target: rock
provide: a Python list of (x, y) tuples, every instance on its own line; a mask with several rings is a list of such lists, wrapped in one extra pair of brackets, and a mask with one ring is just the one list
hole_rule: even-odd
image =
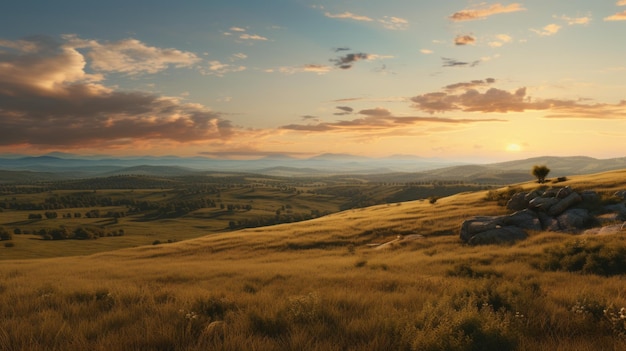
[(498, 228), (500, 226), (499, 217), (476, 217), (473, 219), (467, 220), (462, 223), (460, 237), (463, 241), (467, 242), (475, 235), (482, 232), (489, 230)]
[(617, 203), (619, 204), (607, 205), (603, 208), (609, 212), (615, 213), (619, 219), (626, 219), (626, 205), (623, 203)]
[(595, 222), (595, 218), (589, 214), (589, 211), (585, 209), (580, 209), (571, 209), (566, 211), (557, 218), (561, 230), (570, 231), (575, 231), (589, 227)]
[(573, 192), (566, 197), (562, 199), (548, 210), (548, 214), (555, 216), (559, 215), (572, 206), (581, 202), (582, 200), (581, 196), (577, 192)]
[(548, 209), (560, 201), (557, 198), (553, 197), (546, 198), (542, 197), (538, 197), (529, 202), (528, 207), (532, 209), (537, 209), (545, 212), (549, 210)]
[(556, 197), (559, 199), (563, 199), (567, 197), (573, 193), (573, 191), (569, 186), (565, 186), (567, 187), (562, 188), (557, 192)]
[(536, 190), (535, 190), (531, 192), (526, 194), (525, 197), (525, 201), (529, 202), (535, 198), (543, 196), (542, 195), (542, 193)]
[(556, 232), (560, 230), (560, 228), (559, 223), (557, 219), (543, 212), (538, 212), (538, 217), (541, 224), (543, 230)]
[(558, 193), (558, 189), (552, 188), (550, 189), (545, 190), (543, 194), (542, 193), (542, 197), (556, 197), (557, 193)]
[(527, 209), (520, 211), (516, 212), (508, 216), (502, 217), (501, 222), (503, 225), (510, 226), (514, 226), (519, 228), (538, 231), (542, 230), (541, 222), (538, 217), (536, 212)]
[(616, 197), (624, 199), (626, 199), (626, 190), (621, 190), (616, 192), (615, 192), (613, 196)]
[(523, 230), (517, 227), (510, 226), (494, 229), (493, 229), (477, 234), (471, 238), (468, 242), (471, 245), (500, 244), (505, 243), (512, 243), (516, 241), (525, 239), (528, 237), (527, 233)]
[(583, 202), (593, 203), (597, 203), (601, 200), (600, 195), (596, 192), (591, 190), (587, 190), (580, 193)]
[(519, 211), (527, 208), (529, 201), (527, 201), (525, 197), (526, 197), (527, 193), (525, 192), (521, 192), (513, 195), (506, 205), (506, 208), (513, 211)]

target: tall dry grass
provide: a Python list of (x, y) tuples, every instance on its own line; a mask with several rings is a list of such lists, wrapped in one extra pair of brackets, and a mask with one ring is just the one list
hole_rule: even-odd
[[(0, 350), (442, 350), (626, 350), (626, 312), (619, 311), (626, 306), (623, 271), (602, 275), (601, 264), (620, 265), (626, 258), (613, 255), (626, 247), (623, 236), (581, 237), (550, 233), (533, 233), (530, 239), (512, 246), (469, 247), (461, 244), (455, 234), (461, 220), (471, 215), (503, 213), (503, 209), (481, 192), (440, 199), (434, 204), (422, 201), (354, 210), (302, 223), (244, 230), (165, 245), (115, 251), (89, 256), (39, 260), (3, 261), (0, 270)], [(367, 245), (410, 234), (423, 234), (423, 238), (401, 241), (387, 250), (375, 250)], [(569, 264), (562, 254), (578, 244), (584, 269)]]

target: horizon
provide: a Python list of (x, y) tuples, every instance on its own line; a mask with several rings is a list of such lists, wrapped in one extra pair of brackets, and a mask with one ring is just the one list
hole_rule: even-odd
[(398, 155), (472, 163), (492, 163), (533, 158), (586, 156), (601, 159), (625, 157), (617, 147), (626, 135), (626, 64), (626, 49), (611, 38), (626, 25), (626, 0), (599, 3), (523, 1), (477, 3), (469, 0), (441, 3), (401, 1), (375, 2), (281, 0), (270, 3), (241, 0), (218, 3), (181, 2), (174, 4), (166, 1), (86, 3), (69, 0), (52, 2), (29, 0), (9, 4), (0, 16), (0, 130), (6, 131), (0, 141), (0, 155), (34, 155), (61, 153), (100, 157), (200, 157), (244, 160), (285, 155), (299, 160), (326, 154), (343, 154), (373, 158), (388, 158)]

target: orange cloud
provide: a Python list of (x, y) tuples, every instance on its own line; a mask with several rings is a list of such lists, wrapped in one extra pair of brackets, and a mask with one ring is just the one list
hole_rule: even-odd
[(623, 11), (610, 16), (604, 18), (605, 21), (621, 21), (626, 20), (626, 11)]
[(470, 35), (458, 35), (455, 39), (454, 41), (457, 46), (467, 45), (471, 45), (475, 44), (476, 40), (476, 38), (474, 36)]
[(476, 9), (466, 9), (452, 14), (449, 18), (454, 21), (467, 21), (471, 20), (484, 19), (490, 16), (503, 13), (508, 13), (522, 11), (526, 10), (519, 4), (515, 3), (505, 6), (499, 3), (490, 6)]
[(486, 81), (476, 81), (453, 84), (444, 88), (446, 91), (428, 93), (416, 96), (410, 99), (414, 103), (413, 107), (431, 114), (456, 111), (471, 112), (494, 113), (522, 112), (530, 110), (551, 112), (545, 118), (581, 118), (604, 119), (626, 119), (626, 99), (617, 104), (600, 103), (596, 104), (584, 104), (579, 101), (556, 99), (533, 99), (527, 95), (527, 89), (523, 87), (511, 92), (495, 88), (490, 88), (483, 92), (475, 88), (486, 86), (490, 82), (494, 84), (495, 80), (490, 79)]

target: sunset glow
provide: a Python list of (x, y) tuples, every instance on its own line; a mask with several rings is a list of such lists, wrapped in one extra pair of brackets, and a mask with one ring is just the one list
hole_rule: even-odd
[(625, 1), (582, 2), (533, 0), (520, 2), (430, 1), (329, 1), (281, 0), (268, 2), (252, 0), (218, 1), (120, 1), (94, 2), (26, 0), (5, 5), (0, 14), (0, 154), (43, 154), (54, 151), (91, 155), (172, 155), (229, 158), (257, 158), (279, 153), (301, 158), (329, 152), (378, 157), (402, 154), (462, 160), (504, 160), (522, 152), (527, 157), (546, 155), (585, 155), (601, 158), (625, 156), (619, 146), (626, 136), (626, 46), (620, 44), (617, 34), (626, 31)]

